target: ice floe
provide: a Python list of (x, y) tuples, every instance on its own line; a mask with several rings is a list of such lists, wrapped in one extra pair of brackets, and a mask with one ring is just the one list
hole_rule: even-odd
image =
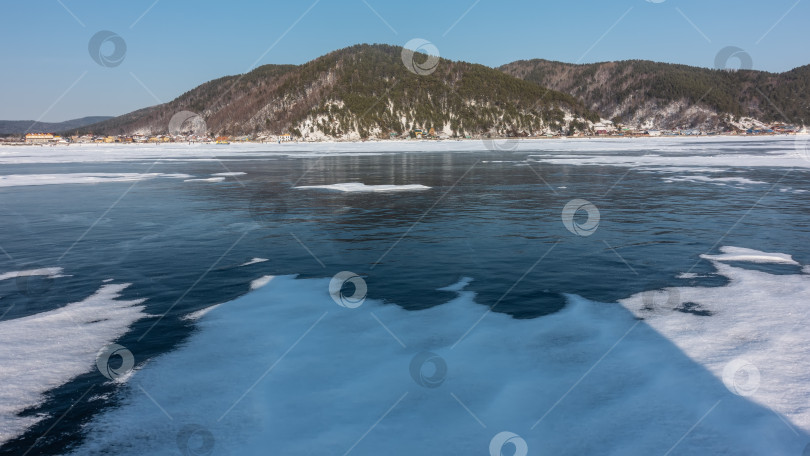
[(0, 176), (0, 187), (38, 186), (45, 185), (84, 184), (94, 184), (120, 182), (134, 182), (148, 179), (163, 178), (183, 179), (192, 177), (186, 174), (144, 173), (62, 173), (60, 174), (22, 174), (6, 175)]
[(343, 192), (392, 192), (429, 190), (431, 187), (418, 184), (396, 185), (367, 185), (363, 183), (339, 183), (337, 184), (300, 186), (294, 188), (298, 189), (316, 189), (331, 190)]

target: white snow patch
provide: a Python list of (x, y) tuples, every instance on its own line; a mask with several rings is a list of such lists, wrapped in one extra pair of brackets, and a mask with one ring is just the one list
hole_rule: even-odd
[(700, 277), (700, 275), (696, 273), (681, 273), (676, 276), (676, 278), (683, 279), (692, 279)]
[(712, 255), (704, 254), (700, 257), (706, 259), (713, 261), (723, 261), (727, 262), (731, 261), (761, 263), (776, 263), (781, 264), (800, 265), (794, 260), (791, 255), (780, 253), (768, 253), (753, 249), (729, 246), (720, 247), (721, 254), (717, 255)]
[(193, 312), (181, 317), (182, 320), (191, 321), (196, 321), (213, 310), (222, 304), (216, 304), (197, 311)]
[(668, 166), (666, 167), (640, 167), (636, 169), (643, 171), (663, 172), (672, 173), (684, 172), (703, 173), (714, 173), (725, 172), (729, 170), (725, 168), (693, 167)]
[(250, 285), (250, 290), (256, 290), (265, 286), (273, 280), (276, 277), (272, 275), (267, 275), (260, 278), (253, 280)]
[(41, 415), (20, 417), (18, 413), (43, 402), (47, 391), (62, 385), (79, 375), (95, 369), (96, 356), (99, 351), (128, 331), (131, 324), (144, 317), (143, 299), (126, 301), (118, 300), (122, 292), (129, 284), (103, 285), (96, 293), (82, 301), (69, 304), (64, 307), (22, 318), (0, 321), (0, 403), (0, 444), (20, 435), (29, 427), (46, 417)]
[(398, 185), (367, 185), (363, 183), (340, 183), (336, 184), (303, 186), (295, 187), (297, 189), (318, 189), (333, 190), (343, 192), (388, 192), (411, 191), (419, 191), (431, 189), (430, 187), (418, 184)]
[[(718, 379), (722, 379), (725, 367), (734, 359), (743, 359), (757, 368), (762, 377), (750, 398), (786, 416), (792, 423), (805, 431), (810, 430), (810, 337), (805, 330), (810, 323), (810, 304), (806, 298), (810, 289), (810, 276), (803, 274), (780, 275), (730, 266), (720, 261), (774, 262), (795, 264), (790, 255), (761, 252), (751, 249), (725, 247), (726, 255), (708, 256), (719, 274), (730, 279), (730, 284), (720, 287), (682, 287), (669, 289), (660, 293), (657, 307), (649, 309), (649, 294), (640, 293), (621, 301), (623, 305), (674, 343), (690, 357), (710, 370)], [(710, 312), (711, 316), (700, 315), (689, 310)], [(772, 454), (785, 454), (773, 450)]]
[(184, 182), (206, 182), (213, 183), (222, 182), (227, 178), (223, 177), (213, 177), (211, 178), (199, 178), (185, 179)]
[(0, 280), (4, 280), (13, 279), (19, 277), (44, 276), (53, 279), (63, 277), (63, 268), (59, 267), (49, 267), (47, 268), (43, 268), (19, 271), (9, 272), (0, 274)]
[[(65, 147), (25, 147), (0, 145), (0, 164), (59, 163), (90, 163), (135, 162), (149, 165), (156, 162), (226, 162), (230, 160), (259, 159), (272, 159), (280, 157), (366, 156), (400, 153), (469, 152), (488, 151), (481, 139), (452, 141), (382, 141), (266, 144), (258, 143), (234, 143), (227, 146), (208, 144), (192, 144), (178, 143), (153, 145), (90, 144)], [(762, 137), (703, 136), (699, 137), (620, 138), (584, 138), (564, 140), (520, 139), (520, 150), (542, 153), (537, 159), (556, 160), (559, 153), (584, 153), (583, 160), (564, 161), (573, 164), (599, 164), (603, 162), (618, 166), (646, 165), (655, 166), (737, 167), (743, 166), (791, 167), (810, 168), (810, 161), (804, 159), (795, 151), (795, 136)], [(717, 147), (732, 148), (738, 152), (719, 156), (707, 155), (706, 151)], [(627, 155), (637, 150), (659, 156), (640, 157)], [(763, 146), (778, 149), (772, 154), (760, 153)], [(382, 145), (386, 152), (379, 152)]]
[(747, 185), (767, 184), (766, 182), (758, 181), (740, 177), (714, 177), (696, 175), (692, 176), (678, 176), (668, 177), (667, 180), (673, 182), (677, 181), (684, 182), (705, 182), (720, 185), (732, 184)]
[(159, 178), (173, 178), (180, 179), (192, 177), (186, 174), (142, 173), (63, 173), (61, 174), (28, 174), (8, 175), (0, 176), (0, 187), (36, 186), (47, 185), (78, 184), (93, 184), (119, 182), (131, 182)]
[(239, 267), (248, 266), (254, 264), (265, 262), (270, 260), (264, 258), (260, 258), (256, 257), (240, 265), (239, 266)]

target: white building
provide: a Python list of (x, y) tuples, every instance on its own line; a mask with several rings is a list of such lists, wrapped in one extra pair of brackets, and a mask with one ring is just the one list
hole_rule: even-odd
[(29, 133), (25, 135), (25, 144), (45, 144), (49, 143), (54, 142), (60, 138), (55, 138), (53, 134), (39, 133)]

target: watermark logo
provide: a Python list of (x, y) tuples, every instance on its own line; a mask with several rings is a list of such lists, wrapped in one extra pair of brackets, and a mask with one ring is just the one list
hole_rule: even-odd
[(810, 456), (810, 443), (808, 443), (804, 448), (802, 454), (802, 456)]
[[(96, 360), (96, 365), (100, 373), (110, 380), (114, 380), (125, 375), (131, 371), (135, 363), (133, 354), (129, 350), (122, 346), (117, 344), (110, 344), (102, 349), (98, 354)], [(110, 358), (119, 357), (121, 362), (115, 366)]]
[(428, 388), (437, 388), (445, 381), (448, 370), (445, 360), (440, 356), (431, 352), (421, 352), (414, 356), (411, 361), (409, 366), (410, 374), (414, 381), (421, 386)]
[(178, 432), (176, 441), (178, 448), (183, 455), (190, 456), (200, 456), (212, 454), (215, 444), (215, 439), (212, 433), (206, 428), (200, 425), (194, 424), (190, 424), (185, 426)]
[(734, 70), (734, 67), (729, 67), (730, 60), (735, 59), (740, 63), (738, 69), (743, 70), (751, 70), (753, 67), (753, 61), (751, 57), (747, 52), (740, 48), (735, 46), (729, 46), (720, 50), (716, 55), (714, 65), (717, 70)]
[[(329, 292), (333, 300), (342, 307), (353, 309), (361, 306), (365, 300), (367, 292), (367, 286), (365, 280), (361, 277), (354, 273), (349, 271), (342, 271), (335, 275), (331, 280), (329, 284)], [(348, 284), (352, 285), (354, 289), (351, 294), (345, 293), (344, 288)]]
[[(587, 237), (595, 233), (600, 223), (600, 213), (597, 207), (588, 201), (583, 199), (574, 199), (565, 205), (562, 212), (562, 221), (566, 229), (577, 236)], [(575, 216), (580, 211), (585, 211), (587, 215), (587, 220), (583, 223), (579, 223), (575, 220)]]
[(91, 57), (98, 65), (110, 68), (119, 66), (124, 60), (127, 50), (126, 42), (122, 37), (115, 33), (107, 30), (102, 30), (93, 35), (88, 44), (88, 50)]
[(643, 310), (654, 312), (665, 310), (671, 310), (676, 308), (681, 302), (680, 293), (677, 288), (668, 288), (663, 290), (649, 290), (642, 293)]
[(490, 456), (505, 456), (503, 452), (504, 447), (509, 446), (514, 447), (514, 451), (505, 453), (506, 455), (521, 456), (526, 456), (528, 453), (528, 446), (525, 440), (515, 433), (505, 431), (499, 433), (492, 438), (489, 446)]
[(484, 146), (488, 151), (499, 152), (509, 152), (517, 150), (519, 145), (519, 140), (513, 138), (507, 139), (497, 139), (487, 138), (482, 141)]
[[(401, 57), (404, 64), (409, 71), (418, 75), (429, 75), (436, 71), (440, 60), (440, 55), (437, 47), (427, 40), (416, 38), (406, 43), (402, 50)], [(417, 53), (419, 58), (427, 56), (423, 62), (416, 62)]]
[(207, 126), (205, 121), (200, 115), (193, 112), (184, 110), (173, 115), (169, 122), (168, 127), (169, 134), (173, 136), (183, 135), (184, 136), (190, 135), (203, 136), (207, 135)]
[(734, 394), (745, 397), (753, 395), (758, 389), (760, 385), (760, 372), (756, 366), (746, 360), (738, 358), (727, 363), (723, 371), (722, 379), (726, 387)]

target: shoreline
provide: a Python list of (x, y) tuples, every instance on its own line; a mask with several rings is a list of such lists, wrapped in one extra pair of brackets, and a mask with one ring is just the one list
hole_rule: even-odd
[(610, 135), (586, 136), (524, 137), (472, 138), (424, 139), (393, 139), (337, 140), (289, 141), (280, 142), (272, 141), (232, 141), (226, 144), (218, 144), (212, 141), (177, 141), (155, 142), (80, 142), (45, 144), (27, 144), (23, 142), (0, 142), (0, 147), (6, 146), (15, 147), (57, 147), (80, 146), (134, 146), (193, 145), (227, 146), (250, 145), (276, 145), (280, 146), (316, 144), (426, 144), (468, 142), (478, 143), (491, 141), (500, 143), (507, 142), (535, 142), (565, 140), (595, 140), (599, 141), (648, 139), (657, 140), (683, 140), (716, 138), (733, 139), (755, 139), (797, 137), (810, 137), (810, 133), (783, 133), (781, 134), (749, 134), (675, 135), (663, 135), (651, 136), (647, 135), (629, 136)]

